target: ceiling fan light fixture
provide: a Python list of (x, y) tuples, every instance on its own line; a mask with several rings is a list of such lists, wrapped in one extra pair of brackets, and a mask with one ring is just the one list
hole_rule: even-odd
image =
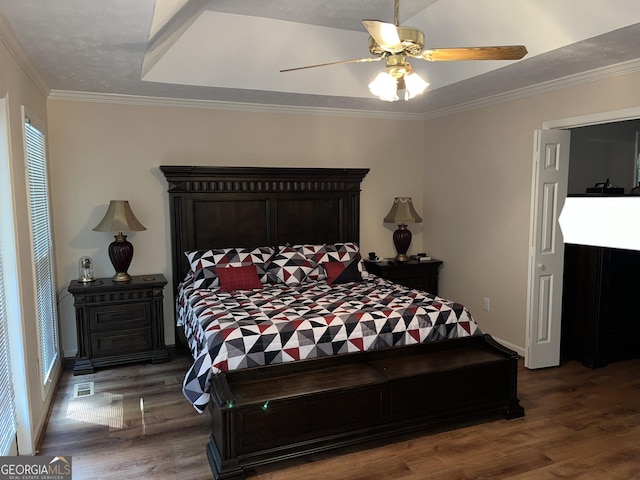
[(391, 65), (377, 76), (369, 85), (370, 92), (382, 100), (391, 102), (399, 100), (398, 91), (404, 91), (403, 99), (406, 101), (422, 93), (430, 85), (417, 74), (413, 72), (411, 65), (407, 62)]
[(368, 85), (372, 94), (380, 98), (381, 100), (390, 102), (400, 100), (397, 94), (398, 84), (398, 79), (385, 70), (379, 73), (373, 81)]
[(424, 79), (414, 72), (410, 72), (403, 77), (405, 85), (405, 95), (404, 99), (408, 100), (418, 95), (422, 94), (429, 85)]

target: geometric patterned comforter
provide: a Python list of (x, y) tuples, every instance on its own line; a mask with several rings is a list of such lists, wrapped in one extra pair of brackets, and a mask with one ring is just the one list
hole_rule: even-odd
[(330, 285), (325, 281), (312, 282), (293, 287), (281, 284), (266, 284), (262, 290), (241, 291), (222, 293), (217, 289), (194, 289), (187, 283), (181, 285), (178, 301), (178, 323), (183, 325), (194, 360), (183, 381), (183, 393), (199, 413), (207, 407), (212, 375), (230, 370), (287, 362), (317, 357), (384, 348), (482, 334), (467, 309), (461, 305), (421, 291), (409, 289), (370, 274), (364, 282)]

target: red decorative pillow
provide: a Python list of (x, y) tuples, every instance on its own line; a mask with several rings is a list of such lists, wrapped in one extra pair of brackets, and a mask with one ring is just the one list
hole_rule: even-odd
[(327, 282), (331, 285), (352, 282), (361, 282), (363, 279), (358, 269), (358, 259), (346, 263), (337, 261), (338, 262), (324, 262), (322, 265), (327, 275)]
[(237, 290), (263, 289), (263, 285), (258, 276), (256, 266), (252, 264), (253, 265), (241, 266), (236, 267), (232, 266), (221, 268), (216, 268), (215, 271), (219, 279), (221, 292), (231, 292)]

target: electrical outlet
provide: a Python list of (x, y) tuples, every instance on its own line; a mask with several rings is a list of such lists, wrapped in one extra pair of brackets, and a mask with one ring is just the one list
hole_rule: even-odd
[(490, 299), (486, 297), (484, 297), (483, 300), (483, 310), (486, 311), (490, 311)]

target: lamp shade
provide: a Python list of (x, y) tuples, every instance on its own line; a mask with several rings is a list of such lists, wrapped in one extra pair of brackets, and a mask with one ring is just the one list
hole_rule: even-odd
[(381, 100), (391, 102), (399, 100), (397, 93), (398, 87), (398, 79), (394, 77), (386, 71), (382, 71), (377, 76), (368, 86), (372, 94), (380, 98)]
[(104, 217), (97, 226), (93, 228), (94, 231), (113, 232), (136, 231), (143, 231), (147, 229), (138, 220), (135, 216), (129, 205), (129, 202), (125, 200), (111, 200), (107, 211)]
[(413, 205), (411, 197), (396, 197), (390, 211), (384, 218), (385, 223), (405, 224), (410, 223), (421, 223), (422, 219), (416, 211)]

